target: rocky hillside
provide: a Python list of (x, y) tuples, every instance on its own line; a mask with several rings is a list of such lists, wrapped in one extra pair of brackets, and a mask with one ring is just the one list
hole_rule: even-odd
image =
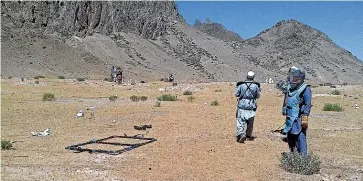
[[(317, 83), (327, 82), (336, 83), (363, 83), (363, 79), (355, 78), (363, 75), (363, 64), (347, 51), (339, 47), (321, 32), (296, 21), (284, 21), (250, 39), (243, 41), (227, 40), (215, 35), (211, 36), (204, 32), (187, 25), (179, 15), (175, 2), (149, 1), (138, 2), (134, 1), (89, 2), (85, 1), (49, 2), (19, 2), (1, 1), (1, 8), (1, 61), (1, 76), (7, 76), (18, 77), (22, 76), (29, 77), (40, 75), (57, 77), (61, 75), (70, 78), (84, 77), (101, 79), (108, 76), (112, 65), (122, 65), (126, 79), (146, 80), (158, 80), (173, 72), (177, 81), (235, 81), (244, 79), (247, 71), (254, 70), (258, 81), (264, 81), (268, 76), (278, 80), (284, 78), (288, 67), (298, 64), (307, 69), (310, 81)], [(211, 32), (219, 32), (222, 26), (213, 26), (218, 31), (212, 28)]]
[[(307, 71), (309, 79), (315, 82), (317, 81), (328, 82), (347, 82), (354, 83), (355, 81), (354, 77), (359, 76), (363, 76), (363, 63), (350, 53), (337, 45), (328, 37), (323, 33), (309, 26), (294, 20), (290, 20), (286, 21), (281, 21), (271, 28), (264, 31), (255, 37), (248, 40), (240, 44), (238, 49), (242, 52), (240, 56), (246, 58), (255, 64), (263, 67), (279, 74), (286, 74), (287, 68), (296, 65), (303, 68)], [(357, 82), (361, 82), (359, 79)]]
[(200, 20), (196, 20), (195, 25), (194, 23), (193, 27), (211, 36), (227, 41), (243, 41), (243, 39), (236, 33), (228, 30), (222, 25), (217, 23), (211, 22), (208, 18), (207, 21), (204, 23), (203, 24)]

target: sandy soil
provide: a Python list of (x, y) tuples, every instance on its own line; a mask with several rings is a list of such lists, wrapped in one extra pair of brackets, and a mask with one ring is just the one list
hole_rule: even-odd
[[(1, 150), (1, 175), (3, 180), (208, 180), (350, 180), (363, 179), (363, 86), (336, 87), (342, 92), (342, 96), (328, 96), (333, 89), (328, 87), (313, 88), (314, 98), (308, 133), (309, 150), (320, 157), (323, 161), (321, 174), (306, 176), (287, 173), (278, 166), (281, 152), (288, 150), (287, 144), (272, 135), (269, 131), (281, 125), (284, 119), (280, 113), (282, 100), (281, 94), (271, 85), (263, 84), (261, 97), (255, 123), (254, 133), (257, 139), (243, 144), (235, 142), (235, 117), (236, 100), (233, 96), (234, 84), (230, 83), (180, 84), (174, 88), (170, 83), (159, 82), (131, 85), (113, 85), (107, 82), (93, 80), (84, 82), (79, 82), (72, 80), (40, 79), (40, 84), (35, 84), (33, 79), (25, 82), (15, 78), (11, 79), (2, 79), (1, 139), (15, 141), (13, 150)], [(146, 131), (137, 131), (132, 126), (141, 124), (152, 124), (153, 127), (146, 136), (158, 139), (158, 141), (116, 156), (102, 154), (74, 153), (65, 149), (66, 146), (115, 135), (125, 135), (144, 134)], [(163, 94), (178, 94), (178, 102), (161, 102), (161, 107), (154, 107), (156, 98)], [(324, 102), (340, 103), (345, 110), (339, 113), (322, 111)], [(32, 137), (30, 131), (42, 131), (49, 127), (52, 135), (45, 137)], [(55, 94), (57, 100), (50, 102), (42, 102), (42, 94), (47, 92)], [(128, 98), (133, 95), (147, 96), (148, 100), (144, 102), (133, 102)], [(193, 90), (194, 102), (187, 101), (187, 96), (182, 95), (186, 89)], [(90, 113), (87, 109), (91, 105), (95, 106), (95, 118), (91, 118)], [(75, 114), (81, 109), (85, 111), (85, 117), (76, 119)], [(120, 98), (114, 102), (107, 100), (110, 95), (116, 95)], [(211, 106), (210, 103), (216, 99), (220, 106)], [(360, 109), (354, 109), (354, 103), (360, 104)], [(117, 150), (117, 146), (106, 147)]]

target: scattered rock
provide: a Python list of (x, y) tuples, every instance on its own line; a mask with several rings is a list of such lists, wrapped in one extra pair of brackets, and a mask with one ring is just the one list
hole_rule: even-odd
[(32, 132), (30, 133), (34, 136), (38, 136), (41, 137), (50, 135), (50, 129), (48, 128), (43, 131), (41, 132)]
[(84, 117), (84, 113), (83, 110), (81, 110), (75, 115), (78, 117)]

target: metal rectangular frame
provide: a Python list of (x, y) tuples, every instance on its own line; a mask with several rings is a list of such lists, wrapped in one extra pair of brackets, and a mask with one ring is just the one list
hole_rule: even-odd
[[(127, 136), (126, 134), (123, 136), (118, 136), (116, 135), (96, 140), (92, 140), (87, 142), (69, 146), (65, 147), (65, 149), (72, 150), (76, 153), (87, 151), (90, 153), (104, 153), (112, 155), (117, 155), (144, 145), (157, 141), (157, 139), (153, 138), (146, 138), (142, 135)], [(90, 144), (96, 144), (109, 144), (119, 146), (128, 146), (128, 147), (118, 150), (110, 150), (96, 149), (82, 148), (81, 146), (87, 145)], [(146, 142), (140, 143), (131, 144), (116, 142), (107, 142), (104, 140), (108, 140), (113, 138), (125, 138), (143, 140), (147, 140)]]

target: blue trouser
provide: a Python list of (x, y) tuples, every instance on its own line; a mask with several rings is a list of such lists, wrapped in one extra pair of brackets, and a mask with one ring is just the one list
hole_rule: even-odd
[(307, 148), (306, 133), (306, 129), (302, 129), (300, 133), (298, 134), (292, 134), (291, 131), (288, 132), (287, 137), (288, 144), (291, 152), (293, 152), (296, 148), (297, 150), (297, 151), (303, 155), (307, 155)]

